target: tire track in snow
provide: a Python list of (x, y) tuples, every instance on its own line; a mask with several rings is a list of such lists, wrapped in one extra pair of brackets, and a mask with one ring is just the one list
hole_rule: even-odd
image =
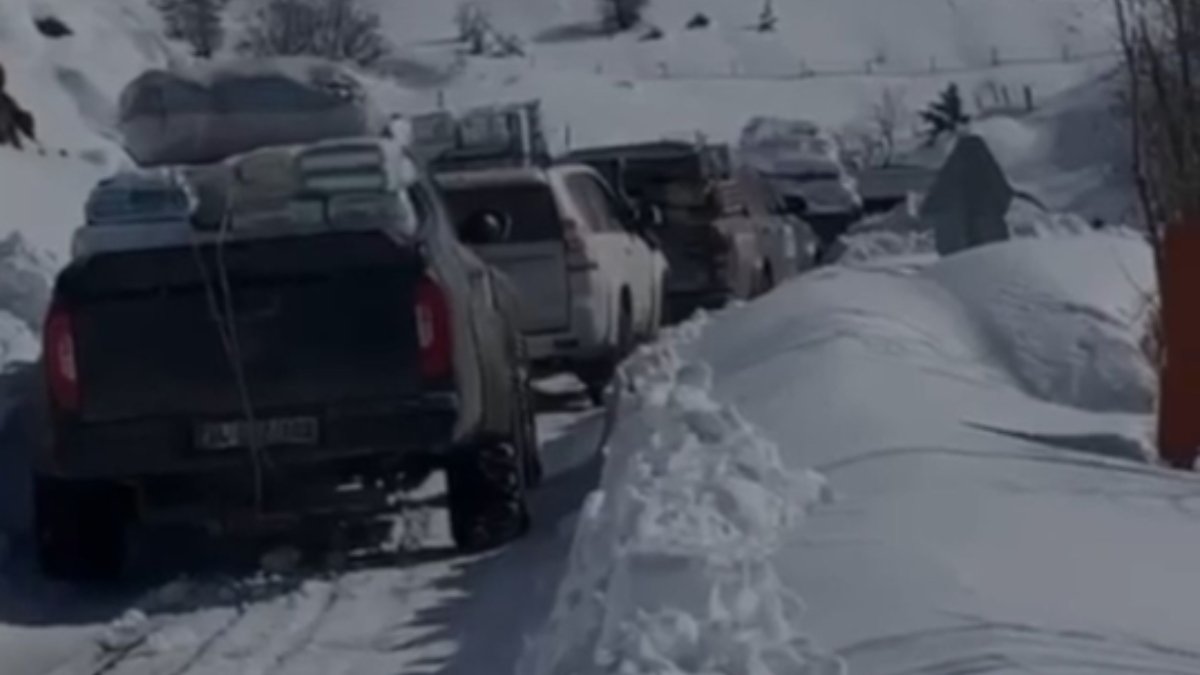
[[(203, 611), (207, 615), (197, 622), (195, 613), (177, 620), (143, 619), (144, 623), (135, 627), (126, 635), (114, 638), (111, 634), (99, 636), (93, 646), (51, 671), (48, 675), (164, 675), (183, 675), (244, 618), (246, 613), (242, 608), (224, 608)], [(155, 663), (168, 660), (167, 668), (153, 668)], [(174, 656), (176, 659), (158, 659), (157, 656)], [(125, 616), (142, 616), (139, 610), (130, 610), (138, 613)]]
[(330, 614), (333, 608), (342, 598), (342, 578), (338, 577), (332, 583), (323, 582), (317, 599), (303, 608), (311, 611), (293, 613), (292, 618), (274, 640), (269, 641), (264, 649), (242, 669), (242, 675), (271, 675), (282, 670), (305, 651)]
[[(195, 608), (167, 618), (155, 616), (148, 618), (139, 609), (132, 609), (100, 635), (92, 646), (46, 675), (214, 675), (235, 672), (241, 675), (271, 675), (287, 664), (304, 649), (341, 596), (339, 578), (332, 582), (309, 580), (295, 589), (274, 597), (262, 599), (262, 592), (271, 593), (271, 587), (259, 588), (237, 584), (232, 588), (207, 584), (190, 589), (187, 595), (174, 601), (175, 606)], [(231, 602), (233, 606), (204, 607), (215, 600)]]

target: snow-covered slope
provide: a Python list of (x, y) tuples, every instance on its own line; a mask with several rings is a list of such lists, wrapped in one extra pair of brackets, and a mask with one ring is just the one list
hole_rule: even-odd
[[(730, 139), (751, 114), (799, 116), (838, 126), (866, 113), (885, 86), (897, 89), (909, 108), (919, 108), (949, 81), (958, 81), (971, 102), (978, 87), (1007, 87), (1018, 100), (1027, 84), (1038, 102), (1105, 67), (1110, 61), (1089, 58), (1113, 49), (1109, 4), (1096, 0), (978, 2), (847, 0), (776, 0), (773, 5), (780, 22), (772, 34), (749, 30), (762, 7), (761, 3), (736, 3), (719, 0), (652, 0), (645, 21), (663, 30), (662, 40), (640, 41), (641, 29), (610, 38), (596, 30), (597, 3), (592, 0), (482, 0), (499, 30), (525, 39), (527, 56), (514, 59), (473, 58), (453, 67), (454, 3), (432, 6), (419, 0), (379, 2), (391, 34), (402, 42), (407, 58), (447, 73), (444, 81), (431, 83), (424, 104), (433, 106), (438, 89), (449, 106), (541, 95), (558, 132), (553, 140), (565, 144), (567, 125), (573, 145), (699, 131)], [(686, 22), (699, 12), (713, 20), (706, 30), (686, 30)], [(814, 77), (789, 80), (804, 69)]]
[(1025, 118), (998, 117), (976, 124), (974, 130), (986, 138), (1012, 180), (1033, 193), (1048, 207), (1054, 210), (1077, 213), (1087, 218), (1100, 218), (1110, 223), (1134, 222), (1136, 218), (1129, 161), (1132, 139), (1119, 104), (1119, 73), (1115, 72), (1080, 84), (1052, 98), (1043, 109)]
[(1200, 618), (1200, 600), (1188, 562), (1200, 553), (1200, 517), (1189, 504), (1200, 482), (1151, 466), (1144, 453), (1153, 380), (1137, 349), (1142, 288), (1152, 283), (1149, 253), (1137, 240), (1105, 235), (999, 244), (937, 263), (832, 269), (794, 281), (750, 306), (729, 310), (645, 353), (625, 369), (640, 389), (614, 442), (602, 487), (581, 520), (571, 566), (546, 634), (527, 651), (524, 672), (689, 672), (834, 673), (959, 672), (1190, 672), (1200, 666), (1200, 644), (1191, 628)]
[[(120, 155), (107, 139), (118, 93), (127, 81), (146, 68), (166, 64), (171, 52), (160, 34), (157, 18), (144, 0), (104, 0), (100, 2), (81, 2), (77, 0), (7, 0), (0, 4), (0, 62), (7, 74), (9, 94), (34, 114), (44, 153), (28, 145), (23, 152), (0, 146), (0, 204), (4, 204), (0, 236), (19, 230), (31, 244), (65, 258), (70, 232), (82, 218), (81, 208), (86, 192)], [(37, 30), (35, 20), (46, 17), (58, 18), (71, 30), (71, 35), (50, 39)]]

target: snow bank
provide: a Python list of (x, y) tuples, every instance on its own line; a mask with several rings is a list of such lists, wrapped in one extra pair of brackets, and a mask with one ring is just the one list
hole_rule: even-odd
[(42, 318), (50, 300), (52, 279), (56, 266), (52, 258), (44, 253), (34, 249), (20, 232), (14, 232), (0, 240), (0, 311), (8, 313), (21, 321), (29, 332), (40, 333)]
[(1187, 561), (1200, 553), (1200, 522), (1186, 501), (1195, 495), (1196, 481), (1147, 466), (1140, 438), (1147, 428), (1152, 376), (1135, 353), (1141, 287), (1152, 280), (1147, 246), (1135, 238), (1099, 234), (1005, 242), (943, 260), (831, 267), (794, 279), (753, 303), (727, 309), (702, 327), (693, 324), (640, 354), (624, 371), (638, 392), (612, 441), (604, 482), (581, 517), (569, 570), (547, 629), (526, 651), (525, 675), (584, 673), (958, 672), (1013, 663), (1059, 672), (1093, 672), (1097, 662), (1125, 672), (1196, 668), (1194, 626), (1200, 601)]
[(648, 673), (683, 672), (793, 673), (820, 664), (835, 666), (836, 662), (812, 647), (799, 632), (801, 602), (782, 588), (768, 558), (809, 506), (826, 497), (823, 480), (815, 473), (786, 470), (775, 445), (756, 432), (733, 408), (716, 403), (710, 396), (711, 372), (707, 366), (682, 360), (678, 350), (702, 329), (699, 321), (686, 325), (655, 346), (642, 350), (624, 369), (624, 379), (637, 391), (614, 435), (601, 489), (591, 495), (581, 516), (568, 570), (547, 628), (525, 653), (520, 670), (528, 675), (596, 672)]
[(928, 276), (954, 295), (985, 334), (994, 359), (1030, 394), (1043, 400), (1092, 410), (1149, 413), (1153, 409), (1157, 375), (1138, 347), (1145, 327), (1147, 294), (1153, 290), (1153, 262), (1147, 245), (1136, 240), (1117, 236), (1096, 236), (1013, 242), (947, 258), (928, 270)]

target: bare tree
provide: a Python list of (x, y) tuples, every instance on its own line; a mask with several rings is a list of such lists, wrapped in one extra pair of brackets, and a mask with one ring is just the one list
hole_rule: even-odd
[(191, 47), (193, 55), (202, 58), (211, 58), (224, 42), (225, 33), (223, 21), (223, 14), (230, 0), (154, 0), (153, 5), (161, 14), (165, 24), (167, 37), (184, 41)]
[(1161, 281), (1165, 227), (1200, 217), (1200, 195), (1195, 188), (1200, 177), (1200, 119), (1196, 118), (1198, 94), (1194, 71), (1200, 58), (1200, 7), (1195, 0), (1114, 0), (1125, 66), (1126, 85), (1123, 100), (1129, 118), (1131, 162), (1144, 226), (1153, 249)]
[(880, 140), (883, 164), (888, 165), (893, 161), (896, 150), (897, 138), (901, 130), (909, 121), (911, 114), (905, 102), (905, 93), (900, 89), (893, 87), (886, 87), (879, 102), (873, 108), (871, 118), (874, 128)]
[(377, 65), (391, 51), (382, 30), (379, 15), (364, 7), (356, 0), (267, 0), (266, 4), (250, 18), (239, 48), (242, 52), (258, 56), (285, 56), (308, 55), (352, 63), (365, 67)]
[(644, 9), (649, 4), (649, 0), (598, 0), (600, 5), (601, 18), (607, 29), (613, 32), (619, 32), (631, 29), (640, 23)]
[(476, 2), (464, 2), (458, 6), (455, 18), (459, 39), (468, 45), (468, 52), (473, 55), (481, 55), (486, 52), (489, 36), (494, 32), (491, 17), (486, 8)]
[(494, 33), (494, 45), (491, 51), (492, 56), (499, 58), (526, 56), (526, 51), (522, 39), (517, 34)]

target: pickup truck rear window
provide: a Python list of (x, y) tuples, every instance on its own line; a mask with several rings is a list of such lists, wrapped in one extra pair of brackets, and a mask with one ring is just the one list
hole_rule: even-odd
[(460, 238), (469, 245), (537, 242), (560, 239), (562, 235), (562, 226), (553, 195), (547, 186), (538, 184), (491, 186), (449, 189), (444, 191), (444, 198)]

